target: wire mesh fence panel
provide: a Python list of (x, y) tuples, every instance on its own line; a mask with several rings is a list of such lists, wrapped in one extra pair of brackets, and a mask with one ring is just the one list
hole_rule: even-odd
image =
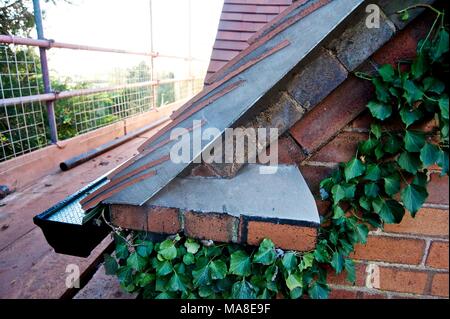
[(72, 106), (73, 114), (73, 123), (76, 134), (81, 134), (126, 118), (147, 112), (152, 108), (152, 90), (151, 86), (145, 86), (141, 87), (121, 89), (116, 91), (101, 93), (75, 98), (73, 98)]
[[(18, 103), (11, 105), (5, 105), (0, 102), (0, 161), (6, 160), (32, 151), (47, 145), (46, 126), (46, 117), (43, 104), (39, 102), (27, 103)], [(36, 49), (24, 46), (6, 45), (0, 45), (0, 95), (2, 99), (21, 97), (38, 94), (42, 91), (42, 86), (39, 64), (39, 59)]]

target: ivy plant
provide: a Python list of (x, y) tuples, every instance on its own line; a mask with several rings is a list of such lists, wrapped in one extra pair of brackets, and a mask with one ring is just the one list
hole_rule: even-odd
[[(139, 292), (143, 298), (273, 298), (277, 296), (288, 298), (299, 298), (306, 295), (312, 298), (327, 298), (330, 290), (327, 283), (327, 273), (331, 270), (338, 274), (345, 271), (349, 282), (355, 282), (355, 271), (354, 262), (349, 256), (354, 250), (355, 245), (366, 243), (370, 229), (383, 227), (384, 223), (399, 223), (407, 212), (414, 217), (426, 200), (430, 166), (439, 167), (442, 176), (448, 174), (449, 157), (449, 102), (444, 79), (448, 74), (447, 56), (449, 49), (448, 29), (444, 22), (444, 13), (432, 8), (438, 14), (427, 36), (418, 43), (417, 55), (413, 61), (402, 61), (395, 66), (387, 64), (379, 67), (376, 75), (356, 74), (372, 82), (375, 89), (374, 98), (366, 105), (373, 119), (368, 138), (359, 144), (355, 155), (350, 161), (340, 164), (330, 177), (323, 180), (320, 185), (321, 198), (330, 202), (330, 211), (322, 217), (317, 244), (314, 250), (306, 252), (284, 251), (276, 248), (271, 239), (264, 239), (258, 247), (232, 244), (215, 244), (178, 236), (173, 236), (161, 242), (153, 242), (143, 233), (137, 233), (131, 240), (116, 234), (116, 248), (114, 256), (105, 255), (106, 272), (117, 276), (123, 289), (130, 292)], [(434, 120), (437, 130), (421, 130), (421, 124)], [(384, 123), (401, 123), (395, 129), (387, 129)], [(408, 17), (408, 9), (400, 11), (404, 19)]]

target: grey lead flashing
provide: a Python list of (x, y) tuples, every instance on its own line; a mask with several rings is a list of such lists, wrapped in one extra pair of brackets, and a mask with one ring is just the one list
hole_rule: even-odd
[(223, 213), (237, 217), (244, 216), (249, 219), (282, 221), (286, 224), (301, 225), (318, 225), (320, 220), (314, 197), (296, 165), (278, 165), (275, 174), (261, 174), (260, 169), (267, 166), (253, 164), (247, 164), (233, 179), (196, 177), (176, 178), (144, 205), (161, 206), (203, 213)]
[[(207, 120), (207, 124), (203, 129), (214, 126), (224, 133), (225, 128), (230, 127), (246, 113), (275, 85), (285, 76), (316, 47), (361, 4), (364, 0), (346, 0), (344, 1), (333, 1), (310, 14), (281, 32), (263, 44), (262, 48), (269, 50), (285, 40), (289, 41), (290, 45), (260, 61), (256, 64), (232, 78), (217, 89), (239, 80), (246, 80), (245, 84), (215, 101), (180, 124), (181, 128), (192, 126), (192, 120)], [(187, 167), (191, 163), (183, 163), (175, 164), (170, 160), (157, 167), (157, 175), (149, 179), (130, 185), (125, 189), (102, 201), (107, 204), (119, 204), (142, 205), (156, 194)], [(169, 143), (149, 155), (138, 160), (128, 168), (130, 171), (168, 154), (173, 143)], [(215, 141), (203, 141), (202, 152), (209, 145)], [(160, 139), (170, 138), (170, 132), (162, 135)], [(193, 154), (192, 159), (198, 157), (200, 154)]]

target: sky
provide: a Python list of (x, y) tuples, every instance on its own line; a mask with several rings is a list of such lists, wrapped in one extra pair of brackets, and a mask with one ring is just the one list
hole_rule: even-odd
[[(44, 25), (45, 37), (60, 42), (65, 42), (138, 51), (150, 51), (151, 44), (150, 29), (150, 0), (71, 0), (71, 5), (61, 0), (56, 0), (56, 5), (42, 2), (41, 6), (45, 16)], [(183, 56), (188, 56), (189, 22), (188, 0), (152, 0), (153, 22), (153, 35), (154, 51), (164, 54)], [(74, 77), (78, 75), (90, 77), (106, 73), (117, 67), (121, 68), (135, 65), (146, 57), (109, 53), (95, 53), (52, 48), (49, 52), (49, 63), (52, 73), (59, 76), (69, 76)], [(191, 51), (193, 57), (201, 59), (202, 63), (195, 63), (192, 69), (197, 73), (203, 73), (207, 67), (218, 26), (220, 14), (223, 4), (223, 0), (191, 0)], [(187, 71), (186, 61), (163, 58), (157, 58), (155, 69), (160, 72), (168, 70), (175, 71), (177, 77), (183, 77)]]

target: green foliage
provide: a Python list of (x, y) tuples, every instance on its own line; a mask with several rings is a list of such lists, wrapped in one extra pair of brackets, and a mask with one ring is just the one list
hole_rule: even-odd
[[(150, 244), (144, 237), (137, 240), (137, 246), (128, 247), (124, 241), (117, 241), (116, 258), (105, 257), (107, 272), (116, 274), (123, 288), (129, 291), (138, 291), (146, 298), (272, 298), (279, 294), (287, 298), (299, 298), (306, 295), (315, 299), (327, 298), (330, 290), (327, 284), (327, 274), (330, 269), (339, 274), (345, 271), (350, 282), (354, 282), (356, 278), (354, 262), (349, 258), (356, 244), (366, 244), (370, 227), (382, 227), (386, 223), (399, 223), (407, 212), (414, 217), (427, 198), (427, 168), (432, 165), (440, 166), (442, 174), (448, 174), (448, 100), (443, 79), (448, 73), (448, 65), (443, 62), (448, 50), (448, 34), (443, 22), (443, 14), (439, 13), (429, 35), (419, 43), (416, 58), (404, 68), (387, 65), (381, 66), (371, 81), (375, 87), (375, 97), (367, 106), (374, 118), (368, 139), (360, 143), (356, 155), (348, 163), (341, 163), (335, 172), (319, 184), (322, 198), (331, 202), (331, 209), (322, 219), (317, 244), (314, 250), (302, 253), (278, 250), (270, 239), (264, 239), (258, 247), (242, 246), (233, 244), (205, 245), (193, 239), (176, 237), (159, 243)], [(424, 133), (414, 126), (434, 118), (438, 126), (438, 131)], [(402, 127), (396, 131), (383, 130), (383, 123), (395, 118), (401, 119)], [(407, 17), (407, 11), (403, 11), (402, 17)]]

